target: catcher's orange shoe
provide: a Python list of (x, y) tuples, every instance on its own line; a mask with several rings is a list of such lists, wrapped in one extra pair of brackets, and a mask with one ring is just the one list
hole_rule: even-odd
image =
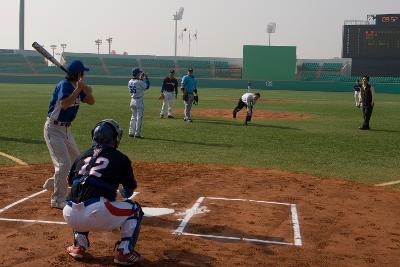
[(141, 260), (141, 255), (137, 252), (133, 250), (129, 253), (124, 255), (122, 249), (117, 249), (116, 254), (114, 258), (114, 263), (116, 263), (122, 265), (132, 265), (136, 263)]
[(82, 246), (76, 246), (72, 245), (67, 248), (67, 250), (68, 254), (74, 258), (77, 259), (82, 259), (84, 256), (86, 252), (86, 249)]

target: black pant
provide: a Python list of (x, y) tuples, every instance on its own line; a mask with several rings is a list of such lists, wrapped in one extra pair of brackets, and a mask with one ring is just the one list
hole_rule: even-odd
[(247, 111), (246, 122), (249, 121), (251, 121), (252, 115), (252, 106), (250, 106), (248, 107), (240, 98), (236, 107), (234, 108), (233, 113), (233, 118), (236, 118), (236, 114), (244, 107), (246, 107)]
[(364, 121), (362, 127), (362, 128), (367, 129), (371, 128), (370, 127), (369, 124), (373, 109), (373, 106), (362, 106), (363, 115)]

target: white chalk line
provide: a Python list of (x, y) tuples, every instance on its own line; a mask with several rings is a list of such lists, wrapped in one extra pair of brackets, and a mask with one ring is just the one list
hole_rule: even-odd
[(43, 190), (26, 197), (15, 202), (1, 209), (0, 208), (0, 213), (1, 213), (9, 209), (14, 206), (19, 204), (34, 197), (43, 193), (47, 191), (46, 189)]
[(18, 222), (33, 223), (53, 224), (66, 225), (67, 223), (63, 221), (56, 221), (38, 220), (21, 219), (5, 218), (0, 218), (0, 221)]
[(20, 165), (24, 166), (28, 166), (29, 165), (25, 162), (17, 158), (3, 152), (0, 152), (0, 156), (2, 156), (11, 160)]
[(386, 186), (400, 184), (400, 180), (396, 180), (396, 181), (387, 182), (378, 184), (375, 184), (375, 186), (381, 187)]
[(271, 204), (282, 205), (289, 206), (292, 204), (288, 203), (277, 202), (265, 201), (252, 200), (242, 199), (234, 199), (219, 197), (205, 197), (208, 199), (219, 200), (236, 201), (252, 202), (257, 203)]
[(225, 236), (212, 235), (202, 234), (196, 234), (183, 232), (181, 235), (192, 236), (209, 238), (224, 239), (233, 240), (250, 242), (261, 243), (273, 244), (282, 245), (293, 245), (293, 243), (284, 242), (265, 240), (256, 239), (244, 238), (235, 237)]
[(302, 243), (300, 231), (300, 227), (299, 223), (298, 218), (297, 208), (295, 204), (291, 204), (292, 221), (294, 234), (294, 245), (297, 246), (302, 246)]
[(195, 213), (198, 208), (203, 201), (205, 197), (199, 197), (195, 203), (190, 210), (187, 211), (186, 215), (179, 226), (173, 233), (176, 234), (182, 234), (184, 229), (189, 221)]

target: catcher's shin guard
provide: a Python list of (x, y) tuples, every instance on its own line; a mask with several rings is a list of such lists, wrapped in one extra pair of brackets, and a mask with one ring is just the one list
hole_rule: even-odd
[(90, 245), (89, 239), (88, 238), (89, 232), (81, 232), (73, 231), (73, 236), (74, 240), (73, 245), (76, 246), (81, 246), (85, 248), (86, 249), (88, 249)]
[(141, 226), (142, 219), (144, 214), (141, 207), (138, 203), (131, 200), (125, 201), (132, 204), (132, 209), (133, 213), (132, 216), (128, 217), (126, 221), (121, 225), (121, 235), (122, 237), (119, 244), (119, 249), (123, 249), (125, 254), (125, 251), (130, 252), (134, 250), (138, 239)]

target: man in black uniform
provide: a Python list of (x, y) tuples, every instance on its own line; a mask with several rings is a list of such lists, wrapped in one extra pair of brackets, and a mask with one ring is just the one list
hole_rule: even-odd
[(360, 92), (360, 96), (359, 105), (362, 105), (362, 109), (364, 121), (362, 126), (358, 129), (365, 130), (369, 130), (370, 128), (369, 124), (372, 113), (374, 107), (375, 93), (374, 89), (369, 83), (369, 76), (364, 75), (362, 79), (362, 84)]
[(168, 104), (168, 118), (173, 118), (172, 108), (174, 100), (174, 97), (177, 98), (178, 92), (178, 82), (176, 78), (174, 76), (176, 71), (172, 70), (171, 70), (169, 74), (164, 80), (161, 89), (161, 94), (160, 99), (164, 100), (163, 101), (162, 108), (160, 114), (160, 118), (164, 118), (164, 115)]
[[(121, 229), (121, 240), (116, 243), (117, 252), (113, 261), (117, 264), (130, 265), (140, 260), (140, 254), (134, 250), (138, 237), (143, 213), (139, 204), (129, 199), (132, 195), (137, 186), (129, 158), (116, 149), (122, 137), (123, 131), (115, 120), (107, 119), (99, 122), (92, 131), (93, 146), (77, 158), (70, 171), (68, 178), (68, 183), (72, 188), (67, 200), (67, 204), (63, 211), (64, 220), (72, 227), (74, 235), (74, 244), (66, 249), (68, 254), (75, 258), (83, 258), (89, 246), (88, 234), (92, 231), (110, 231), (117, 228)], [(116, 201), (116, 192), (118, 188), (121, 195), (126, 201)]]

